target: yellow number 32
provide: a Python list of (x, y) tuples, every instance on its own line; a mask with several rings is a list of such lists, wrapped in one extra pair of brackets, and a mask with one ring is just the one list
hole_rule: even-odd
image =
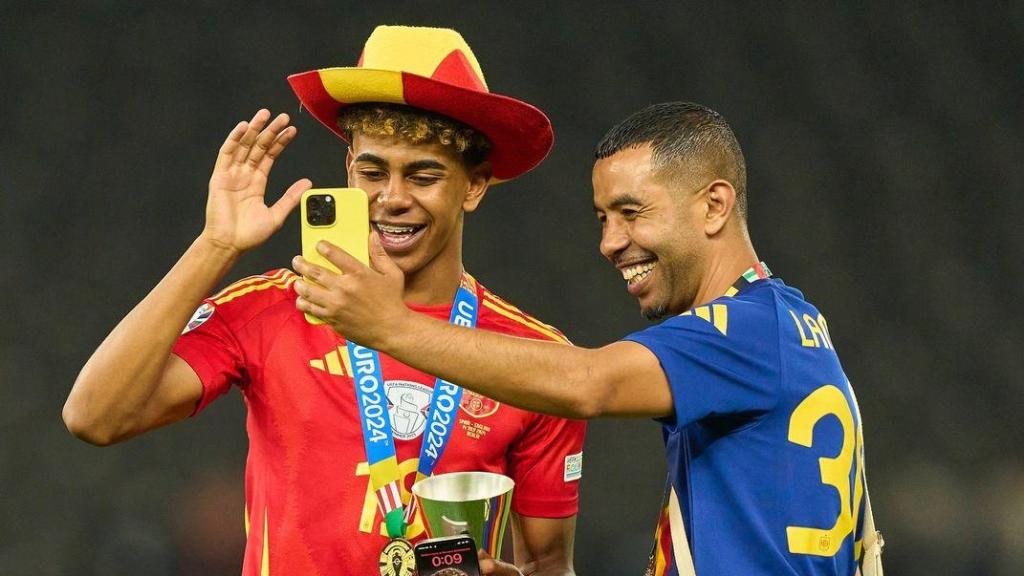
[[(843, 393), (835, 385), (825, 385), (815, 390), (798, 405), (791, 416), (788, 435), (788, 441), (808, 448), (813, 445), (815, 425), (829, 414), (837, 418), (843, 429), (843, 443), (839, 454), (833, 458), (821, 457), (819, 461), (821, 483), (836, 488), (839, 501), (839, 513), (833, 526), (829, 528), (790, 526), (786, 528), (789, 552), (830, 557), (838, 552), (847, 536), (854, 532), (857, 525), (864, 490), (862, 449), (863, 435), (860, 427), (856, 425), (850, 405)], [(855, 559), (860, 557), (862, 542), (856, 540), (854, 548)], [(857, 469), (851, 480), (851, 473), (855, 464)]]

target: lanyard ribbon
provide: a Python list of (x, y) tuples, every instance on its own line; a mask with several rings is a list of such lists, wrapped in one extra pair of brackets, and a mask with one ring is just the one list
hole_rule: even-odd
[[(392, 538), (401, 538), (416, 512), (415, 498), (406, 510), (403, 504), (399, 482), (399, 470), (378, 351), (347, 341), (347, 347), (354, 378), (365, 450), (369, 466), (371, 483), (376, 494), (381, 512), (384, 517), (388, 535)], [(416, 481), (430, 476), (447, 446), (454, 428), (455, 416), (463, 389), (438, 377), (435, 382), (422, 440)], [(475, 279), (464, 273), (454, 301), (449, 320), (451, 324), (472, 328), (476, 326), (478, 311)]]

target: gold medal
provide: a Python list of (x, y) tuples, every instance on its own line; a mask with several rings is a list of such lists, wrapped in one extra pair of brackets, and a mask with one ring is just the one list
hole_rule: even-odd
[(381, 551), (379, 559), (379, 571), (382, 576), (413, 576), (416, 570), (415, 557), (413, 548), (409, 541), (402, 538), (395, 538), (390, 540)]

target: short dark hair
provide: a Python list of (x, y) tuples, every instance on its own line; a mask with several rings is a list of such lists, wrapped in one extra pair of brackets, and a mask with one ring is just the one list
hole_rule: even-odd
[(413, 144), (430, 143), (436, 142), (451, 149), (460, 155), (465, 165), (471, 168), (486, 160), (491, 148), (490, 142), (482, 133), (463, 123), (445, 116), (413, 107), (403, 105), (383, 103), (361, 103), (346, 107), (339, 113), (337, 124), (351, 143), (353, 133), (359, 132), (372, 136), (397, 136)]
[(607, 158), (626, 148), (635, 148), (648, 144), (652, 147), (652, 164), (655, 171), (673, 171), (683, 168), (709, 178), (721, 178), (730, 182), (736, 190), (736, 207), (741, 216), (746, 217), (746, 167), (741, 148), (731, 128), (720, 114), (702, 105), (689, 102), (669, 102), (651, 105), (633, 114), (612, 128), (598, 143), (595, 152), (596, 159)]

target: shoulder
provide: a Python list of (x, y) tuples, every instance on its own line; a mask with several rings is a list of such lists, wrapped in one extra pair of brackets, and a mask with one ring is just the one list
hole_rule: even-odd
[(766, 282), (732, 296), (724, 296), (706, 304), (698, 306), (632, 335), (628, 339), (639, 340), (643, 339), (658, 340), (664, 339), (697, 341), (708, 344), (721, 344), (732, 347), (743, 347), (749, 345), (761, 347), (777, 333), (778, 321), (776, 304), (778, 288)]
[(220, 316), (238, 322), (246, 322), (267, 309), (280, 303), (293, 301), (295, 297), (292, 285), (299, 277), (288, 269), (282, 268), (269, 271), (263, 274), (246, 277), (231, 284), (206, 299), (203, 306), (208, 306)]
[(479, 328), (505, 333), (517, 336), (541, 340), (547, 340), (567, 344), (572, 344), (557, 328), (541, 321), (501, 298), (480, 284), (478, 292), (480, 303), (480, 315), (478, 324)]

